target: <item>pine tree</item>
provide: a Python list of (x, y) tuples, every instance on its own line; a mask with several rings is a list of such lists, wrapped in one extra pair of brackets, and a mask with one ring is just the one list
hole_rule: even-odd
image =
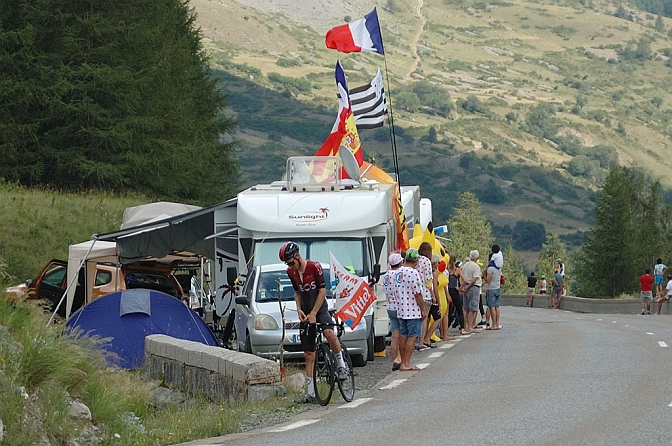
[(597, 199), (595, 212), (596, 226), (592, 228), (577, 257), (577, 278), (581, 296), (588, 297), (613, 298), (624, 292), (630, 292), (632, 288), (632, 278), (627, 274), (633, 259), (634, 227), (632, 221), (632, 197), (640, 194), (634, 189), (637, 185), (633, 178), (631, 171), (624, 167), (612, 166), (606, 178), (602, 189)]
[(210, 72), (193, 11), (185, 0), (148, 0), (122, 3), (97, 0), (9, 0), (0, 4), (0, 67), (4, 76), (0, 82), (0, 149), (5, 156), (0, 160), (0, 177), (27, 185), (44, 185), (67, 190), (98, 188), (113, 190), (135, 190), (157, 197), (207, 203), (228, 197), (234, 190), (237, 168), (231, 157), (232, 143), (222, 143), (221, 137), (232, 130), (233, 122), (221, 115), (227, 101)]

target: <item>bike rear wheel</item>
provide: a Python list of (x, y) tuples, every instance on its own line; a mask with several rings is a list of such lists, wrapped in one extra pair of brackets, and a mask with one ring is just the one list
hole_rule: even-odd
[(334, 381), (335, 371), (334, 362), (332, 353), (328, 346), (324, 344), (320, 344), (316, 346), (314, 367), (313, 374), (313, 379), (315, 390), (315, 396), (317, 401), (320, 405), (325, 406), (329, 403), (335, 386), (335, 379)]
[(341, 394), (343, 398), (346, 402), (350, 402), (353, 400), (355, 392), (355, 382), (354, 371), (351, 359), (346, 347), (341, 343), (341, 350), (344, 362), (346, 367), (347, 375), (346, 379), (342, 380), (338, 379), (338, 386)]

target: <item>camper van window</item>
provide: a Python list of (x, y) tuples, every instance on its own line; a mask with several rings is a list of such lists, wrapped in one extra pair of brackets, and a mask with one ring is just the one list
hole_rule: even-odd
[[(255, 243), (254, 251), (255, 253), (253, 260), (254, 266), (279, 263), (278, 254), (280, 248), (287, 240), (267, 240)], [(305, 242), (298, 240), (292, 240), (296, 242), (299, 247), (300, 252), (304, 258), (310, 258), (305, 256), (307, 248)]]
[[(344, 267), (352, 268), (358, 275), (363, 276), (369, 273), (364, 264), (364, 242), (360, 239), (300, 239), (296, 238), (291, 240), (298, 244), (302, 257), (307, 258), (324, 263), (330, 263), (329, 252), (330, 250), (338, 260)], [(253, 260), (254, 266), (278, 263), (278, 252), (280, 248), (287, 240), (266, 240), (262, 242), (255, 242), (254, 249), (255, 254)]]
[(361, 276), (364, 274), (362, 248), (362, 240), (332, 240), (323, 240), (315, 241), (310, 244), (310, 259), (316, 261), (326, 263), (330, 263), (329, 251), (331, 251), (337, 260), (345, 267), (354, 270), (356, 274)]

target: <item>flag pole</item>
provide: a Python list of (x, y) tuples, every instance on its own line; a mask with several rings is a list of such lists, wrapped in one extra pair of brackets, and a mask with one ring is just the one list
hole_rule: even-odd
[(385, 73), (387, 84), (387, 95), (386, 95), (389, 100), (389, 105), (388, 122), (390, 126), (390, 136), (392, 148), (393, 160), (394, 172), (396, 176), (397, 182), (400, 188), (400, 181), (398, 161), (396, 142), (396, 135), (394, 127), (394, 123), (391, 91), (389, 77), (386, 55), (383, 54), (385, 66)]

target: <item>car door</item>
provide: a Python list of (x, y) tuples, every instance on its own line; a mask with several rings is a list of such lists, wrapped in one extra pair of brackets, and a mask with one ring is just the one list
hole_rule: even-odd
[[(66, 280), (67, 272), (67, 262), (56, 260), (52, 260), (38, 277), (33, 284), (35, 290), (35, 294), (38, 299), (50, 302), (49, 308), (53, 312), (62, 297), (67, 286)], [(65, 305), (62, 304), (60, 309), (65, 315)], [(81, 306), (81, 300), (78, 305)], [(73, 304), (73, 311), (75, 309)]]

